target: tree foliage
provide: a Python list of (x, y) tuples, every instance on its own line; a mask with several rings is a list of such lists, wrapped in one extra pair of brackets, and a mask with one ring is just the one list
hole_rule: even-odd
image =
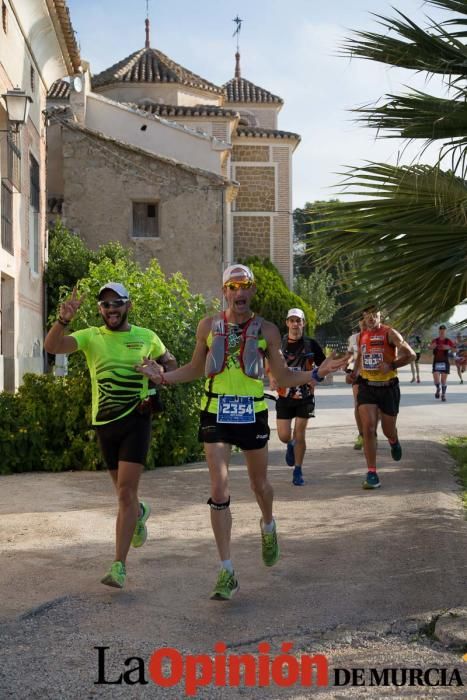
[(336, 286), (334, 278), (332, 274), (324, 270), (315, 269), (307, 276), (301, 275), (296, 279), (295, 286), (296, 293), (315, 309), (316, 315), (316, 322), (320, 326), (332, 320), (338, 308)]
[(257, 291), (253, 298), (251, 306), (254, 311), (266, 319), (276, 324), (283, 333), (286, 329), (285, 320), (290, 308), (301, 308), (304, 312), (307, 325), (307, 332), (312, 334), (316, 321), (316, 312), (303, 298), (289, 290), (282, 276), (270, 260), (251, 257), (243, 262), (252, 269), (255, 276)]
[(57, 308), (63, 295), (63, 290), (71, 289), (78, 281), (86, 276), (91, 262), (97, 263), (106, 258), (114, 262), (120, 259), (129, 263), (132, 259), (131, 252), (127, 249), (123, 248), (119, 242), (111, 241), (99, 247), (97, 251), (91, 250), (81, 238), (66, 228), (59, 218), (49, 232), (49, 242), (48, 261), (45, 276), (45, 280), (47, 287), (47, 307), (49, 315), (55, 318)]
[[(368, 292), (360, 280), (358, 284), (347, 285), (346, 281), (349, 271), (354, 269), (358, 264), (358, 254), (350, 252), (343, 254), (330, 265), (324, 265), (320, 259), (320, 253), (315, 248), (311, 253), (308, 245), (311, 238), (327, 245), (317, 234), (323, 226), (322, 219), (330, 204), (337, 204), (339, 200), (323, 201), (318, 200), (312, 203), (308, 201), (303, 208), (294, 209), (294, 251), (295, 291), (302, 296), (317, 310), (317, 324), (326, 335), (347, 337), (369, 296)], [(326, 225), (331, 228), (332, 222)]]

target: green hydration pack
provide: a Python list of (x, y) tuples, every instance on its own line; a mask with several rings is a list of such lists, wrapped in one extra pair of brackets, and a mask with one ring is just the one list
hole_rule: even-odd
[[(242, 330), (240, 350), (240, 363), (242, 370), (246, 376), (256, 379), (262, 379), (264, 375), (264, 354), (258, 346), (258, 340), (263, 319), (255, 314), (246, 324)], [(211, 327), (212, 343), (206, 357), (205, 370), (205, 376), (210, 377), (218, 375), (224, 370), (226, 364), (228, 352), (228, 324), (225, 312), (222, 312), (213, 318)]]

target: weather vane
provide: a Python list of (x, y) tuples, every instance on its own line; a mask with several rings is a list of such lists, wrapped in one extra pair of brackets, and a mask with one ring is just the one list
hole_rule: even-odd
[(243, 20), (237, 15), (232, 21), (236, 24), (236, 28), (232, 36), (237, 36), (237, 51), (239, 51), (239, 37)]

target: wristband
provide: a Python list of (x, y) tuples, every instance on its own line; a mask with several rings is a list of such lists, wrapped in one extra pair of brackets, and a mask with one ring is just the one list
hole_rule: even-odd
[(317, 381), (315, 382), (321, 383), (323, 380), (324, 382), (324, 377), (320, 377), (318, 374), (318, 368), (316, 367), (312, 370), (311, 375), (312, 380)]
[(63, 320), (61, 317), (58, 317), (56, 320), (58, 323), (65, 327), (69, 325), (70, 322), (68, 321)]
[(392, 362), (391, 365), (392, 370), (395, 371), (397, 370), (397, 366), (395, 362)]

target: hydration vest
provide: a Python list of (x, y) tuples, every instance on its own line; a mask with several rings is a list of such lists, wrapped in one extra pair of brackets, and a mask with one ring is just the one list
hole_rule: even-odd
[[(264, 375), (264, 354), (258, 346), (258, 339), (263, 319), (255, 314), (246, 324), (242, 331), (240, 350), (240, 363), (243, 373), (247, 376), (256, 379), (261, 379)], [(221, 373), (225, 368), (228, 352), (228, 324), (225, 312), (222, 312), (213, 318), (211, 327), (212, 343), (206, 357), (205, 368), (205, 376), (213, 377)]]

